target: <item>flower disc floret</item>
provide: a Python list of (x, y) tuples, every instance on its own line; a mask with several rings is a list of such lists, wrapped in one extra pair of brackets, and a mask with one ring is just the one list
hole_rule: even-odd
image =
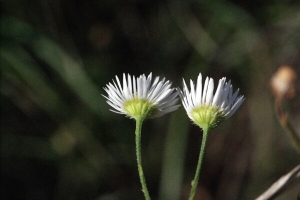
[(232, 88), (231, 81), (227, 82), (225, 77), (219, 80), (218, 86), (214, 95), (214, 82), (212, 78), (207, 77), (205, 80), (204, 87), (202, 87), (202, 77), (201, 72), (198, 77), (196, 87), (191, 79), (190, 81), (190, 92), (184, 80), (183, 81), (183, 90), (178, 89), (180, 97), (182, 101), (184, 107), (190, 119), (201, 128), (206, 128), (210, 129), (215, 127), (225, 120), (232, 116), (235, 112), (238, 109), (245, 99), (244, 96), (238, 96), (239, 89), (232, 95)]
[(165, 81), (165, 79), (159, 80), (159, 77), (156, 77), (152, 84), (152, 74), (151, 72), (147, 78), (144, 74), (135, 79), (135, 76), (131, 77), (128, 73), (127, 79), (125, 74), (123, 74), (123, 85), (116, 75), (116, 83), (113, 79), (113, 82), (106, 85), (105, 91), (107, 92), (108, 96), (103, 96), (107, 99), (107, 103), (114, 109), (109, 109), (112, 111), (120, 114), (124, 114), (130, 117), (135, 119), (139, 118), (158, 117), (173, 111), (177, 109), (180, 106), (176, 104), (178, 100), (178, 92), (173, 88), (171, 88), (171, 84), (169, 81)]

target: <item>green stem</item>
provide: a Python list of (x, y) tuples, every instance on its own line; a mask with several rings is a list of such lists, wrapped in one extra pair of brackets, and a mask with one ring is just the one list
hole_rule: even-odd
[(142, 166), (141, 149), (141, 129), (143, 121), (143, 119), (136, 119), (136, 130), (135, 135), (136, 145), (136, 149), (137, 163), (139, 175), (140, 181), (142, 186), (142, 190), (144, 194), (146, 200), (151, 200), (150, 196), (149, 195), (148, 191), (144, 174)]
[(189, 200), (193, 200), (196, 192), (197, 187), (200, 174), (201, 168), (202, 163), (205, 150), (206, 143), (207, 139), (208, 132), (208, 128), (203, 128), (203, 135), (202, 142), (200, 150), (198, 162), (196, 171), (195, 176), (192, 182), (192, 186), (189, 197)]

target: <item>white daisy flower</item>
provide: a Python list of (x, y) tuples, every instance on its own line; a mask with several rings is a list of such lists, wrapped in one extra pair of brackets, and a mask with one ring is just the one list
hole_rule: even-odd
[(196, 88), (192, 80), (190, 80), (190, 85), (191, 89), (190, 92), (184, 80), (183, 81), (183, 92), (178, 87), (179, 94), (183, 105), (190, 119), (202, 129), (210, 129), (215, 127), (223, 121), (228, 118), (232, 116), (241, 105), (245, 99), (244, 96), (238, 96), (239, 89), (232, 95), (232, 88), (231, 81), (227, 82), (225, 77), (219, 80), (220, 81), (214, 95), (214, 82), (212, 78), (207, 77), (204, 84), (204, 88), (202, 85), (202, 76), (200, 72), (197, 80)]
[(123, 114), (135, 119), (144, 119), (148, 117), (158, 117), (168, 113), (176, 110), (180, 105), (176, 104), (178, 100), (178, 92), (173, 88), (171, 88), (171, 83), (163, 78), (161, 82), (157, 76), (152, 84), (152, 74), (151, 72), (147, 78), (144, 74), (136, 78), (133, 76), (131, 77), (128, 73), (127, 80), (125, 74), (123, 74), (123, 84), (122, 86), (119, 79), (116, 75), (116, 83), (113, 79), (113, 82), (106, 85), (105, 91), (107, 92), (108, 96), (103, 96), (107, 99), (107, 103), (112, 107), (111, 111), (116, 113)]

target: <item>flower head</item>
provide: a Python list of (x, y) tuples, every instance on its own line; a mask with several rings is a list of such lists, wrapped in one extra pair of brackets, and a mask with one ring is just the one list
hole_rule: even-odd
[(227, 82), (225, 77), (219, 80), (220, 81), (214, 95), (214, 82), (212, 78), (207, 77), (204, 84), (204, 88), (202, 85), (202, 77), (201, 72), (198, 77), (196, 88), (193, 82), (194, 81), (190, 80), (190, 85), (191, 89), (190, 92), (184, 80), (183, 81), (183, 91), (179, 90), (179, 94), (183, 105), (190, 119), (202, 129), (210, 129), (215, 127), (223, 121), (233, 115), (243, 102), (245, 100), (244, 96), (238, 96), (239, 89), (232, 95), (232, 88), (231, 81)]
[(124, 114), (132, 118), (137, 119), (144, 119), (150, 117), (158, 117), (173, 111), (177, 109), (180, 105), (176, 104), (178, 100), (178, 92), (173, 88), (171, 88), (171, 83), (162, 78), (161, 82), (157, 76), (152, 84), (152, 73), (150, 73), (147, 78), (144, 74), (136, 78), (133, 76), (131, 77), (128, 73), (127, 80), (125, 74), (123, 74), (123, 84), (122, 86), (119, 79), (116, 75), (116, 83), (113, 79), (113, 82), (106, 85), (105, 91), (107, 92), (108, 96), (103, 96), (107, 99), (107, 103), (114, 109), (109, 109), (112, 111), (120, 114)]

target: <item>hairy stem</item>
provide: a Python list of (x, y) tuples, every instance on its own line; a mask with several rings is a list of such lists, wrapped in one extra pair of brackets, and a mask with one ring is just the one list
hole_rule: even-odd
[(143, 170), (142, 166), (141, 149), (141, 129), (143, 121), (143, 119), (136, 119), (136, 129), (135, 133), (136, 147), (137, 165), (139, 174), (140, 181), (142, 186), (142, 190), (144, 194), (146, 200), (150, 200), (152, 198), (150, 198), (146, 183), (146, 181)]
[(208, 132), (208, 128), (203, 128), (203, 135), (202, 142), (200, 150), (198, 162), (196, 171), (195, 176), (192, 182), (192, 186), (189, 197), (189, 200), (193, 200), (196, 193), (196, 191), (200, 174), (202, 163), (204, 155), (205, 149), (207, 138)]

